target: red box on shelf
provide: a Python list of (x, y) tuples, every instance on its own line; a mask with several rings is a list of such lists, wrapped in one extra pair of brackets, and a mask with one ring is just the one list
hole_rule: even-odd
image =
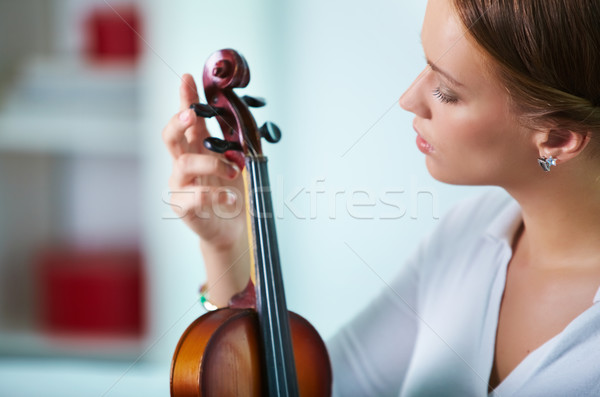
[(47, 250), (40, 255), (38, 269), (39, 291), (38, 289), (40, 322), (44, 330), (52, 334), (79, 334), (83, 336), (141, 336), (143, 332), (144, 312), (143, 286), (144, 282), (141, 257), (138, 252), (106, 252), (75, 250)]
[(139, 12), (134, 4), (123, 4), (115, 7), (103, 5), (93, 8), (85, 21), (86, 41), (86, 51), (88, 56), (92, 59), (98, 61), (114, 60), (127, 61), (136, 61), (141, 52), (141, 44), (140, 33), (141, 25)]

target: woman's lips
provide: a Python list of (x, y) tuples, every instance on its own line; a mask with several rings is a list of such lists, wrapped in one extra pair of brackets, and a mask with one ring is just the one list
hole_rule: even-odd
[(432, 145), (430, 144), (424, 139), (419, 135), (417, 135), (416, 142), (419, 149), (419, 150), (425, 154), (431, 154), (434, 150)]
[(419, 132), (415, 124), (417, 123), (413, 123), (413, 127), (414, 129), (417, 133), (416, 143), (418, 148), (422, 153), (427, 154), (431, 154), (434, 150), (433, 146), (422, 137)]

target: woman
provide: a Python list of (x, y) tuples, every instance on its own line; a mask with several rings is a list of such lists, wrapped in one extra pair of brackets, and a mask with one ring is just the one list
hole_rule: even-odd
[[(400, 99), (401, 107), (415, 114), (418, 148), (425, 154), (428, 170), (436, 179), (450, 184), (498, 185), (509, 194), (492, 193), (454, 208), (402, 269), (392, 285), (329, 342), (329, 348), (333, 364), (336, 395), (465, 396), (492, 395), (505, 396), (600, 396), (600, 305), (595, 304), (600, 298), (600, 153), (598, 147), (600, 115), (600, 3), (595, 0), (429, 0), (421, 37), (428, 65)], [(165, 128), (163, 136), (175, 160), (170, 184), (173, 189), (191, 188), (210, 192), (196, 199), (181, 196), (174, 207), (201, 239), (211, 301), (220, 307), (245, 286), (249, 276), (244, 217), (226, 220), (205, 216), (216, 201), (222, 206), (236, 206), (236, 196), (216, 194), (220, 187), (229, 186), (241, 190), (239, 170), (219, 157), (204, 153), (199, 144), (208, 133), (202, 121), (186, 108), (198, 98), (192, 76), (185, 75), (181, 90), (182, 109)]]

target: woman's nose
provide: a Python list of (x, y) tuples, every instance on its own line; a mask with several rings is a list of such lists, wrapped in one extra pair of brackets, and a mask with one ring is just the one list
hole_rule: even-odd
[(402, 95), (399, 100), (399, 104), (403, 109), (412, 113), (422, 118), (431, 118), (430, 110), (427, 99), (425, 95), (426, 87), (426, 78), (430, 68), (427, 68), (421, 72), (406, 91)]

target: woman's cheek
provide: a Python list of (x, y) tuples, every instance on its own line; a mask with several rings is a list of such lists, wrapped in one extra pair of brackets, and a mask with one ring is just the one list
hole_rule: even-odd
[(452, 148), (456, 150), (469, 146), (471, 142), (471, 133), (472, 127), (471, 123), (460, 114), (449, 112), (447, 112), (444, 116), (439, 118), (436, 123), (436, 136), (440, 149), (450, 149)]

